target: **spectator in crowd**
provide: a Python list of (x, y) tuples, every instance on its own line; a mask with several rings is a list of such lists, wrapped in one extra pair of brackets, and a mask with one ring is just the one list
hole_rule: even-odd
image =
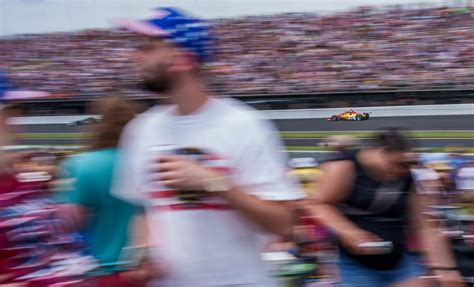
[[(460, 273), (465, 279), (466, 283), (473, 285), (474, 268), (474, 225), (472, 203), (474, 186), (473, 182), (474, 174), (473, 163), (466, 159), (462, 160), (459, 154), (454, 157), (452, 155), (430, 154), (422, 156), (424, 163), (414, 170), (415, 179), (419, 188), (420, 199), (427, 205), (426, 214), (431, 222), (436, 222), (430, 240), (432, 245), (424, 246), (428, 249), (437, 250), (438, 258), (431, 258), (438, 262), (432, 269), (433, 273), (440, 278), (444, 278), (444, 282), (448, 286), (466, 286), (461, 284), (457, 285), (448, 278), (456, 278)], [(455, 165), (458, 161), (463, 161), (463, 165)]]
[[(281, 14), (269, 16), (214, 20), (214, 33), (218, 41), (217, 56), (203, 68), (209, 75), (210, 86), (216, 93), (251, 94), (282, 93), (310, 93), (314, 92), (383, 89), (414, 89), (471, 87), (474, 76), (474, 25), (473, 8), (449, 8), (445, 7), (416, 9), (390, 6), (378, 9), (366, 8), (324, 16), (308, 13)], [(16, 86), (25, 89), (46, 91), (59, 95), (99, 96), (106, 94), (109, 87), (113, 87), (128, 95), (152, 96), (136, 88), (136, 84), (139, 74), (127, 55), (136, 45), (136, 35), (118, 30), (90, 30), (81, 32), (15, 36), (1, 39), (0, 60)]]
[(153, 11), (154, 18), (141, 21), (122, 21), (124, 26), (149, 37), (143, 37), (141, 48), (136, 53), (138, 64), (143, 70), (144, 85), (156, 93), (163, 93), (170, 97), (171, 106), (152, 108), (130, 123), (124, 131), (122, 146), (122, 155), (116, 176), (117, 180), (114, 191), (118, 197), (134, 202), (145, 203), (156, 250), (154, 259), (167, 265), (162, 279), (156, 286), (176, 287), (245, 286), (266, 287), (277, 286), (268, 273), (260, 255), (264, 239), (268, 233), (286, 237), (291, 233), (293, 216), (285, 202), (300, 199), (305, 195), (288, 176), (285, 157), (281, 152), (281, 143), (275, 137), (275, 129), (248, 107), (233, 99), (213, 98), (202, 81), (201, 66), (212, 54), (212, 43), (206, 23), (190, 17), (178, 10), (171, 8), (158, 8)]
[[(0, 148), (0, 220), (1, 224), (0, 245), (0, 286), (49, 286), (74, 281), (79, 283), (85, 278), (85, 274), (96, 267), (95, 262), (85, 253), (83, 242), (73, 233), (65, 232), (59, 225), (54, 202), (49, 198), (48, 183), (51, 177), (46, 173), (47, 168), (39, 166), (31, 154), (22, 154), (8, 153)], [(0, 112), (0, 140), (8, 138), (8, 119), (12, 116), (18, 115), (18, 109), (12, 105), (1, 108)]]
[[(377, 135), (377, 145), (350, 153), (341, 159), (323, 164), (322, 169), (325, 173), (320, 191), (315, 198), (316, 207), (310, 209), (319, 217), (323, 224), (335, 232), (339, 242), (339, 266), (343, 283), (349, 286), (388, 286), (424, 286), (419, 278), (424, 272), (413, 258), (408, 255), (406, 232), (409, 226), (415, 226), (427, 248), (429, 262), (434, 269), (451, 267), (454, 263), (452, 256), (448, 256), (442, 250), (446, 251), (447, 243), (439, 240), (435, 244), (428, 232), (437, 233), (436, 229), (429, 226), (423, 215), (424, 206), (413, 188), (413, 183), (409, 168), (411, 159), (406, 152), (408, 144), (397, 130), (391, 129)], [(455, 284), (445, 286), (462, 286), (462, 278), (455, 269), (448, 273), (440, 273), (439, 281), (443, 284)]]
[[(90, 249), (91, 253), (97, 260), (103, 276), (99, 278), (99, 286), (141, 286), (145, 283), (147, 274), (143, 269), (139, 273), (143, 282), (138, 281), (135, 273), (133, 282), (128, 282), (118, 275), (122, 272), (128, 271), (121, 264), (121, 260), (130, 260), (121, 257), (126, 247), (132, 247), (137, 248), (134, 238), (146, 241), (146, 238), (136, 238), (132, 233), (134, 222), (144, 222), (140, 220), (134, 221), (141, 213), (141, 206), (135, 206), (112, 196), (111, 186), (112, 176), (118, 154), (117, 143), (123, 127), (133, 118), (138, 110), (133, 102), (115, 96), (102, 99), (97, 105), (97, 112), (102, 116), (102, 120), (95, 128), (94, 138), (91, 146), (91, 150), (78, 156), (73, 162), (76, 166), (71, 170), (76, 173), (68, 176), (75, 179), (72, 190), (66, 190), (70, 194), (60, 197), (67, 203), (62, 206), (65, 219), (76, 228), (82, 230)], [(149, 263), (137, 262), (144, 265)]]

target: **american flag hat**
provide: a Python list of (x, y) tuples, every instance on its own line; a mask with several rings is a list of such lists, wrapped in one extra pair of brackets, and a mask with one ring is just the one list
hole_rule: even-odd
[(162, 38), (170, 41), (180, 47), (197, 55), (198, 59), (202, 62), (208, 61), (214, 53), (213, 38), (210, 32), (209, 24), (204, 21), (187, 15), (181, 11), (175, 8), (155, 8), (150, 12), (149, 16), (142, 20), (122, 19), (117, 19), (113, 21), (117, 25), (128, 30), (149, 36)]

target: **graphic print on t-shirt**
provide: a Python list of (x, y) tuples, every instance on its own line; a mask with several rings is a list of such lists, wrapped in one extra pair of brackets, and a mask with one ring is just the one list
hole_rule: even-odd
[[(230, 208), (227, 204), (223, 203), (222, 199), (216, 197), (202, 190), (170, 190), (163, 189), (159, 190), (154, 190), (149, 193), (152, 200), (152, 206), (162, 209), (175, 211), (182, 210), (204, 209), (219, 210), (225, 210)], [(222, 157), (198, 148), (190, 147), (183, 148), (177, 148), (172, 151), (167, 151), (167, 154), (171, 154), (183, 156), (193, 161), (224, 173), (228, 174), (230, 170), (229, 165), (229, 161)]]

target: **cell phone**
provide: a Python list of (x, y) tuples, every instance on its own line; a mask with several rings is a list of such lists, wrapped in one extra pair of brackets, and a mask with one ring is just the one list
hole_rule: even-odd
[(383, 254), (387, 254), (390, 253), (393, 249), (393, 243), (389, 241), (383, 241), (379, 242), (366, 242), (358, 245), (358, 247), (366, 249), (376, 249), (381, 251), (377, 253)]

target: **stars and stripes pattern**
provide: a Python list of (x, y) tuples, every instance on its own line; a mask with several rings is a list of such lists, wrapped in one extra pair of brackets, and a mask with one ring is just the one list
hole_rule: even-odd
[(174, 8), (156, 8), (143, 20), (138, 20), (120, 19), (112, 20), (115, 24), (131, 31), (153, 37), (161, 37), (174, 43), (179, 47), (185, 50), (196, 54), (201, 62), (207, 60), (214, 54), (214, 41), (210, 31), (210, 27), (206, 22), (186, 15), (180, 11)]
[[(3, 176), (1, 180), (8, 180), (14, 183), (0, 189), (0, 272), (3, 276), (0, 280), (0, 284), (27, 282), (36, 286), (51, 286), (50, 284), (70, 280), (70, 276), (83, 276), (76, 271), (82, 268), (89, 270), (97, 267), (90, 256), (84, 255), (85, 245), (80, 236), (76, 234), (65, 232), (62, 228), (60, 221), (56, 216), (55, 202), (48, 198), (45, 182), (18, 182), (13, 174), (8, 177)], [(70, 264), (71, 260), (84, 263)]]

